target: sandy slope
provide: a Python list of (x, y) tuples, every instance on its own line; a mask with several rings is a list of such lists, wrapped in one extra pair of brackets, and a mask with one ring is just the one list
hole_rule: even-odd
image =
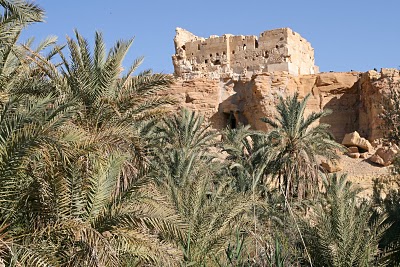
[(383, 175), (388, 175), (390, 167), (381, 167), (371, 162), (367, 159), (360, 159), (362, 158), (354, 159), (349, 157), (345, 155), (341, 155), (341, 162), (344, 170), (338, 173), (348, 173), (348, 179), (355, 184), (365, 189), (361, 196), (370, 196), (372, 193), (373, 179), (377, 178)]

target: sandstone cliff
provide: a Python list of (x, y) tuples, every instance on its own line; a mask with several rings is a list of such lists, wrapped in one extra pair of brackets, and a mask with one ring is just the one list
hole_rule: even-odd
[(210, 121), (213, 127), (219, 129), (237, 123), (250, 124), (254, 130), (267, 130), (267, 126), (259, 118), (274, 116), (275, 106), (280, 96), (286, 96), (298, 92), (301, 97), (311, 94), (306, 113), (317, 111), (328, 108), (332, 110), (332, 114), (322, 119), (321, 122), (330, 124), (332, 133), (340, 143), (346, 133), (357, 131), (364, 137), (372, 141), (383, 136), (379, 115), (382, 111), (382, 104), (383, 98), (393, 88), (395, 83), (400, 80), (399, 71), (394, 69), (382, 69), (380, 73), (373, 71), (362, 73), (357, 72), (341, 73), (324, 73), (295, 76), (286, 72), (262, 73), (254, 75), (250, 78), (243, 77), (237, 80), (229, 79), (216, 80), (203, 78), (188, 80), (177, 79), (167, 94), (174, 96), (178, 101), (177, 109), (183, 107), (199, 111)]

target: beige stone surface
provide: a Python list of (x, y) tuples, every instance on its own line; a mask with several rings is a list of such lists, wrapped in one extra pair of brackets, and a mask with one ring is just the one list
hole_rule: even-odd
[(360, 158), (360, 153), (347, 153), (348, 156), (352, 158)]
[(359, 151), (358, 147), (356, 146), (351, 146), (347, 148), (349, 153), (358, 153)]
[(359, 132), (364, 136), (368, 137), (368, 140), (372, 141), (383, 137), (382, 120), (380, 116), (383, 110), (384, 98), (393, 90), (399, 90), (400, 75), (398, 70), (394, 69), (382, 69), (381, 72), (371, 71), (362, 74), (359, 81), (360, 87), (360, 100), (358, 112), (359, 114)]
[[(383, 98), (394, 88), (393, 81), (400, 81), (400, 75), (395, 71), (391, 72), (386, 70), (383, 74), (373, 71), (362, 73), (353, 72), (347, 73), (324, 73), (309, 75), (294, 76), (286, 72), (262, 73), (238, 80), (226, 78), (217, 80), (208, 78), (197, 78), (188, 80), (178, 79), (167, 94), (178, 99), (176, 108), (183, 107), (199, 111), (212, 121), (214, 128), (224, 128), (233, 117), (237, 123), (250, 124), (253, 129), (266, 131), (269, 127), (259, 119), (266, 117), (273, 118), (275, 114), (275, 106), (278, 102), (280, 96), (285, 97), (298, 92), (301, 99), (310, 93), (310, 96), (306, 110), (306, 115), (326, 109), (332, 110), (332, 114), (321, 119), (320, 123), (330, 124), (330, 131), (338, 142), (341, 142), (346, 134), (356, 131), (365, 139), (373, 141), (383, 137), (383, 133), (381, 129), (382, 121), (379, 116), (382, 111)], [(398, 76), (387, 77), (388, 73)]]
[(373, 150), (372, 146), (369, 141), (362, 137), (360, 137), (359, 133), (356, 131), (354, 131), (354, 132), (346, 134), (343, 139), (341, 143), (346, 146), (349, 147), (358, 147), (358, 148), (368, 152)]
[[(286, 97), (298, 91), (300, 98), (306, 97), (307, 93), (311, 95), (309, 99), (306, 111), (306, 115), (326, 109), (331, 109), (334, 113), (321, 119), (321, 123), (326, 123), (331, 125), (330, 131), (338, 141), (341, 141), (346, 133), (357, 130), (358, 126), (357, 120), (358, 120), (356, 109), (358, 109), (360, 96), (358, 92), (358, 73), (329, 73), (329, 75), (324, 74), (293, 76), (286, 72), (280, 72), (276, 73), (263, 73), (253, 76), (250, 80), (235, 82), (234, 90), (235, 94), (228, 100), (235, 102), (238, 112), (241, 113), (245, 123), (250, 124), (254, 129), (261, 130), (267, 130), (268, 126), (259, 119), (263, 117), (274, 117), (275, 113), (275, 107), (279, 100), (279, 96)], [(221, 104), (226, 106), (226, 102)], [(319, 78), (323, 76), (322, 80)]]
[(378, 155), (375, 154), (370, 157), (370, 161), (382, 166), (385, 166), (385, 163), (383, 159)]
[(167, 90), (162, 92), (161, 96), (166, 95), (174, 98), (177, 102), (173, 107), (176, 111), (183, 108), (196, 111), (205, 117), (207, 121), (211, 123), (212, 127), (216, 129), (221, 129), (226, 127), (230, 118), (230, 112), (233, 108), (231, 107), (225, 111), (228, 113), (220, 112), (220, 103), (229, 98), (232, 93), (233, 95), (232, 84), (228, 82), (224, 83), (216, 80), (204, 79), (182, 80), (176, 80), (174, 84)]
[(370, 159), (371, 161), (383, 166), (387, 166), (391, 165), (393, 161), (397, 155), (399, 151), (399, 149), (396, 144), (391, 146), (386, 146), (378, 148), (375, 153)]
[(389, 167), (381, 167), (374, 164), (369, 161), (369, 159), (356, 158), (351, 158), (345, 155), (341, 156), (341, 163), (344, 169), (337, 174), (347, 174), (348, 180), (352, 182), (356, 186), (363, 188), (364, 190), (361, 194), (362, 197), (366, 197), (370, 198), (372, 196), (373, 180), (380, 177), (387, 176), (389, 173)]
[(297, 33), (288, 28), (284, 28), (265, 31), (258, 36), (245, 36), (241, 35), (237, 36), (227, 34), (220, 36), (213, 35), (208, 38), (199, 37), (186, 30), (177, 27), (174, 40), (175, 48), (175, 53), (172, 57), (175, 75), (184, 79), (202, 78), (206, 77), (211, 79), (230, 78), (238, 80), (241, 77), (250, 77), (255, 74), (266, 72), (286, 71), (294, 75), (305, 74), (313, 74), (318, 72), (318, 68), (314, 63), (314, 50), (309, 43)]
[(329, 161), (323, 160), (321, 163), (321, 167), (327, 171), (327, 172), (332, 173), (337, 172), (343, 170), (343, 167), (340, 161), (341, 160), (333, 160)]

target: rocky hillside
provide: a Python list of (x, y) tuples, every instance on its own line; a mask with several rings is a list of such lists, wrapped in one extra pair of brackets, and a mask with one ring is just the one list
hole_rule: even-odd
[(280, 96), (284, 97), (298, 92), (301, 98), (310, 93), (311, 96), (306, 112), (317, 111), (328, 108), (334, 111), (330, 116), (324, 118), (322, 122), (330, 124), (332, 133), (340, 143), (346, 133), (357, 131), (371, 142), (382, 137), (382, 132), (380, 128), (381, 122), (379, 115), (382, 111), (383, 96), (387, 94), (400, 79), (399, 71), (395, 69), (382, 69), (381, 72), (371, 71), (364, 73), (357, 72), (337, 73), (322, 73), (311, 75), (292, 76), (286, 72), (263, 73), (234, 80), (230, 79), (226, 80), (198, 79), (184, 80), (178, 79), (167, 94), (174, 96), (178, 101), (177, 109), (184, 107), (199, 111), (211, 122), (213, 127), (218, 129), (223, 128), (230, 124), (242, 123), (251, 125), (253, 129), (266, 130), (266, 125), (259, 120), (263, 117), (272, 117), (274, 113), (274, 108)]
[(372, 176), (383, 175), (387, 173), (388, 167), (380, 167), (372, 162), (369, 157), (378, 149), (379, 139), (384, 136), (381, 128), (382, 122), (379, 115), (382, 111), (384, 97), (395, 88), (400, 80), (399, 70), (394, 69), (383, 69), (379, 72), (373, 70), (363, 73), (357, 72), (337, 73), (333, 72), (308, 75), (293, 76), (286, 72), (263, 73), (254, 75), (250, 77), (242, 76), (238, 79), (217, 79), (201, 78), (186, 80), (178, 79), (167, 94), (176, 98), (178, 102), (175, 109), (186, 108), (197, 111), (204, 115), (214, 128), (221, 129), (227, 126), (235, 127), (238, 123), (250, 124), (253, 129), (266, 131), (268, 126), (259, 119), (263, 117), (274, 117), (275, 106), (280, 96), (284, 97), (298, 92), (301, 98), (311, 93), (307, 108), (306, 114), (328, 108), (333, 111), (331, 115), (323, 118), (321, 122), (330, 124), (332, 133), (338, 142), (341, 142), (346, 134), (356, 131), (363, 137), (370, 141), (374, 147), (367, 158), (361, 159), (344, 156), (339, 164), (341, 169), (349, 174), (352, 179), (370, 188)]

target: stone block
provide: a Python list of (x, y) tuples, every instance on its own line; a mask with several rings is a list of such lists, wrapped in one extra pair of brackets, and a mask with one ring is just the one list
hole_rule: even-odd
[(356, 131), (354, 131), (354, 132), (346, 134), (343, 139), (342, 144), (348, 147), (352, 147), (355, 146), (369, 152), (370, 151), (372, 150), (372, 146), (369, 141), (364, 138), (360, 137), (359, 133)]
[(395, 145), (391, 146), (387, 146), (379, 148), (375, 153), (370, 159), (374, 162), (383, 166), (387, 166), (391, 164), (397, 155), (399, 151), (397, 146)]
[(336, 160), (330, 160), (326, 161), (322, 161), (321, 163), (321, 167), (326, 170), (326, 171), (330, 173), (337, 172), (343, 170), (343, 167), (340, 161)]
[(271, 64), (267, 66), (267, 72), (277, 72), (286, 71), (295, 76), (299, 75), (299, 68), (295, 64), (288, 62), (283, 62), (281, 63)]
[(348, 156), (352, 158), (359, 158), (360, 157), (360, 153), (347, 153)]
[(348, 152), (351, 153), (359, 153), (359, 150), (357, 146), (351, 146), (353, 147), (348, 147)]
[(370, 157), (370, 161), (371, 161), (377, 164), (384, 166), (385, 164), (384, 160), (379, 156), (375, 154)]

